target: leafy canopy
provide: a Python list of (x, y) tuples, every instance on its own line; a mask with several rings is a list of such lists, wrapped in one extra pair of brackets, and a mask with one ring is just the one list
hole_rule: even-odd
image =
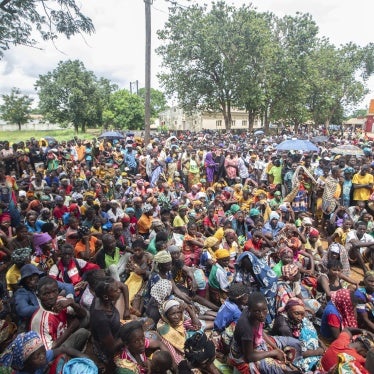
[(24, 45), (34, 47), (39, 43), (32, 37), (37, 31), (43, 40), (55, 40), (60, 35), (64, 35), (68, 38), (79, 33), (86, 33), (90, 34), (94, 32), (94, 26), (91, 19), (83, 14), (75, 0), (0, 0), (0, 59), (3, 55), (3, 51), (8, 50), (13, 45)]
[(31, 106), (33, 99), (26, 95), (22, 95), (20, 90), (14, 87), (9, 95), (2, 95), (3, 103), (0, 107), (0, 113), (2, 118), (7, 122), (11, 124), (18, 124), (20, 131), (22, 125), (28, 122), (30, 118)]

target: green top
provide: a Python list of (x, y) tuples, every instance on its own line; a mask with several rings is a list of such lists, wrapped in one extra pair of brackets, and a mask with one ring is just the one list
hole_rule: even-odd
[(105, 253), (104, 262), (105, 260), (105, 268), (107, 268), (111, 265), (115, 264), (116, 265), (119, 261), (120, 255), (120, 251), (118, 247), (116, 247), (115, 250), (114, 255), (113, 257)]

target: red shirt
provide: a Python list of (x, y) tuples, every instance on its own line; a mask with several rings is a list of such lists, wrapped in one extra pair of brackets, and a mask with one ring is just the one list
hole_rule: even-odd
[(68, 208), (64, 205), (62, 206), (56, 206), (53, 210), (53, 216), (57, 219), (62, 219), (63, 215), (68, 212)]
[(357, 351), (349, 347), (349, 345), (351, 342), (351, 338), (350, 334), (346, 332), (342, 332), (338, 337), (329, 347), (323, 356), (321, 360), (321, 365), (325, 371), (329, 371), (332, 367), (338, 363), (338, 353), (345, 353), (353, 357), (361, 364), (365, 367), (365, 358), (356, 352)]
[(50, 311), (45, 310), (41, 305), (38, 310), (33, 314), (30, 324), (31, 330), (37, 332), (40, 336), (44, 345), (47, 350), (52, 349), (52, 344), (64, 333), (67, 328), (67, 313), (66, 308), (59, 313), (55, 313)]
[(247, 240), (244, 246), (243, 251), (249, 251), (252, 247), (255, 250), (259, 251), (261, 248), (262, 244), (262, 240), (258, 240), (257, 243), (256, 243), (252, 241), (254, 240), (251, 239)]

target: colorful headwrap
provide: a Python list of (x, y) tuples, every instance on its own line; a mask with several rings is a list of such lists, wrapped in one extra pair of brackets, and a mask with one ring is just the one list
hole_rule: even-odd
[(0, 363), (4, 366), (11, 367), (16, 370), (23, 370), (25, 361), (36, 351), (43, 346), (42, 340), (37, 333), (33, 331), (28, 332), (19, 334), (11, 344), (6, 348), (5, 352), (1, 355), (0, 359)]
[(309, 232), (309, 237), (318, 237), (319, 235), (319, 231), (317, 229), (313, 228), (311, 228), (311, 230)]
[(134, 208), (130, 207), (129, 207), (125, 209), (125, 213), (128, 214), (132, 214), (130, 213), (134, 214), (135, 212)]
[(373, 278), (374, 276), (374, 270), (372, 270), (365, 272), (364, 277), (364, 279), (365, 279), (372, 276)]
[(51, 241), (52, 239), (52, 237), (47, 233), (35, 233), (33, 237), (33, 243), (36, 255), (40, 255), (42, 254), (42, 250), (41, 245), (45, 244)]
[(278, 252), (280, 257), (283, 257), (286, 253), (290, 253), (293, 257), (293, 253), (292, 249), (286, 246), (284, 246), (280, 248)]
[(342, 330), (346, 327), (350, 327), (357, 328), (357, 320), (355, 316), (354, 306), (351, 299), (351, 291), (347, 289), (340, 289), (337, 291), (331, 293), (331, 300), (337, 309), (340, 314), (342, 318)]
[(168, 300), (163, 303), (162, 308), (163, 314), (166, 314), (172, 307), (177, 306), (178, 306), (179, 308), (180, 304), (177, 300), (173, 299), (169, 300)]
[(154, 208), (151, 204), (147, 203), (145, 203), (142, 210), (144, 214), (145, 213), (149, 213), (152, 212), (152, 211)]
[(171, 255), (166, 251), (164, 250), (160, 251), (154, 256), (154, 262), (161, 264), (168, 263), (172, 261)]
[(204, 242), (204, 247), (207, 248), (211, 248), (219, 242), (219, 241), (216, 237), (212, 236), (207, 238), (206, 238)]
[(284, 279), (287, 280), (291, 280), (297, 275), (299, 270), (297, 265), (292, 263), (287, 265), (282, 266), (282, 274)]
[(172, 284), (170, 280), (164, 279), (160, 279), (151, 289), (150, 294), (157, 302), (161, 306), (167, 298), (171, 296), (172, 290)]
[(21, 248), (17, 249), (12, 252), (11, 257), (12, 262), (17, 263), (23, 263), (29, 260), (32, 250), (33, 249), (26, 247), (25, 248)]
[(219, 260), (225, 258), (229, 258), (230, 256), (230, 252), (228, 250), (224, 249), (218, 249), (215, 253), (215, 255), (218, 261)]
[(305, 307), (305, 306), (302, 300), (296, 297), (292, 297), (294, 298), (290, 298), (287, 302), (284, 309), (287, 311), (288, 311), (294, 307), (295, 306), (300, 306)]

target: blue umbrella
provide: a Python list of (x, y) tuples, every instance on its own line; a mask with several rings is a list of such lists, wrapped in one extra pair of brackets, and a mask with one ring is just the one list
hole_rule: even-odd
[(281, 151), (296, 150), (300, 150), (308, 152), (318, 152), (319, 148), (311, 142), (307, 140), (292, 139), (290, 140), (286, 140), (276, 146), (276, 149)]
[(124, 139), (124, 135), (119, 132), (115, 131), (107, 131), (103, 133), (99, 136), (99, 139), (105, 138), (108, 139)]
[(263, 135), (264, 133), (264, 131), (262, 130), (258, 130), (254, 132), (254, 135)]

